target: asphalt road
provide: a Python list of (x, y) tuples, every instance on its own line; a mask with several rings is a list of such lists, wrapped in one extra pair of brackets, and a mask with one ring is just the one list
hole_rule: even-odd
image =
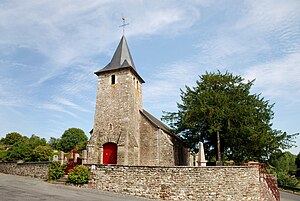
[(17, 176), (13, 175), (8, 175), (0, 173), (0, 201), (155, 201), (153, 200), (133, 197), (131, 196), (118, 194), (100, 191), (93, 189), (80, 189), (76, 187), (53, 184), (48, 183), (34, 178)]
[(280, 192), (280, 200), (283, 201), (300, 201), (300, 195), (293, 194), (281, 191)]

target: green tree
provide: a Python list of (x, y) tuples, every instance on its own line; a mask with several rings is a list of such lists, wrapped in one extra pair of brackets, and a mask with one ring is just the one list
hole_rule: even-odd
[(7, 147), (4, 143), (0, 141), (0, 150), (6, 150), (6, 146)]
[(26, 161), (30, 161), (31, 157), (32, 149), (30, 145), (27, 142), (21, 141), (14, 143), (11, 148), (7, 149), (6, 160), (11, 161), (21, 160)]
[(300, 168), (300, 152), (299, 152), (295, 160), (295, 165), (296, 163), (297, 168)]
[(295, 177), (297, 165), (295, 164), (296, 156), (289, 152), (284, 152), (282, 153), (277, 153), (272, 155), (269, 160), (269, 163), (272, 167), (273, 165), (273, 170), (274, 170), (277, 176), (278, 181), (279, 185), (288, 186), (296, 186), (298, 182), (296, 178)]
[(44, 138), (40, 138), (39, 136), (32, 134), (32, 135), (29, 139), (29, 143), (32, 148), (34, 148), (38, 146), (46, 146), (47, 144), (46, 139)]
[(291, 135), (278, 130), (273, 130), (271, 121), (274, 114), (272, 110), (273, 106), (269, 101), (260, 97), (260, 94), (251, 94), (250, 90), (254, 83), (254, 80), (245, 82), (243, 78), (227, 72), (223, 74), (219, 71), (216, 73), (207, 73), (201, 76), (196, 82), (196, 86), (191, 88), (187, 86), (185, 91), (181, 90), (181, 95), (182, 103), (178, 103), (178, 112), (165, 112), (162, 119), (168, 122), (175, 132), (183, 137), (187, 143), (193, 150), (197, 151), (197, 145), (200, 141), (204, 142), (206, 152), (211, 159), (215, 154), (218, 162), (225, 158), (231, 160), (239, 161), (258, 160), (260, 161), (268, 159), (270, 155), (278, 150), (288, 148), (292, 146), (292, 140), (295, 134)]
[(300, 152), (299, 152), (295, 160), (295, 163), (297, 167), (296, 173), (296, 177), (300, 179)]
[(31, 161), (39, 162), (40, 161), (49, 161), (49, 160), (52, 155), (53, 151), (51, 147), (47, 146), (39, 146), (35, 147), (31, 154)]
[(269, 163), (278, 170), (283, 171), (290, 175), (295, 175), (295, 174), (297, 167), (295, 163), (296, 157), (296, 156), (289, 152), (284, 152), (274, 157), (272, 155), (270, 158)]
[(7, 150), (0, 150), (0, 162), (3, 161), (5, 161), (6, 160)]
[(61, 149), (60, 148), (59, 144), (60, 145), (59, 141), (60, 143), (60, 139), (58, 138), (50, 137), (49, 142), (48, 140), (48, 144), (51, 148), (52, 146), (52, 149), (57, 150)]
[(61, 137), (59, 144), (60, 150), (67, 152), (72, 151), (70, 150), (75, 149), (79, 151), (84, 149), (86, 147), (87, 141), (88, 139), (83, 130), (82, 130), (78, 128), (70, 128), (66, 130)]
[(1, 142), (6, 145), (13, 145), (13, 144), (22, 140), (23, 140), (23, 136), (20, 134), (16, 132), (14, 132), (6, 134), (6, 137), (1, 139)]

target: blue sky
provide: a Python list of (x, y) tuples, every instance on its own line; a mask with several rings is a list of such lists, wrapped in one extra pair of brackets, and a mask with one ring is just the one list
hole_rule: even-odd
[[(87, 133), (93, 126), (94, 111), (97, 86), (97, 77), (93, 73), (108, 64), (122, 35), (121, 18), (125, 14), (130, 25), (126, 27), (125, 35), (138, 72), (146, 82), (143, 86), (143, 98), (144, 108), (160, 119), (163, 111), (176, 111), (176, 102), (180, 101), (179, 92), (186, 85), (193, 86), (200, 75), (207, 71), (228, 71), (242, 76), (248, 80), (257, 79), (253, 88), (253, 93), (258, 93), (275, 104), (274, 109), (275, 115), (273, 127), (291, 133), (300, 132), (300, 7), (300, 0), (265, 0), (233, 1), (193, 0), (178, 1), (164, 0), (129, 0), (125, 1), (103, 0), (62, 0), (44, 1), (28, 0), (24, 1), (10, 0), (0, 0), (0, 137), (4, 137), (7, 133), (15, 131), (28, 136), (35, 134), (42, 137), (60, 137), (65, 130), (71, 127), (81, 128)], [(291, 149), (292, 153), (300, 152), (300, 136), (297, 140), (298, 147)]]

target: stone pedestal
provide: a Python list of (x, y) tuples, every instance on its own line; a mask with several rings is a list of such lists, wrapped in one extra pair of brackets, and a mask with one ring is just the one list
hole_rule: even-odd
[(202, 142), (200, 142), (199, 145), (199, 150), (197, 160), (197, 166), (206, 166), (206, 164), (207, 160), (205, 158), (204, 147)]
[(87, 150), (83, 150), (82, 153), (82, 164), (86, 164), (87, 162)]
[(59, 163), (60, 161), (62, 165), (64, 162), (64, 152), (62, 151), (61, 150), (59, 158)]

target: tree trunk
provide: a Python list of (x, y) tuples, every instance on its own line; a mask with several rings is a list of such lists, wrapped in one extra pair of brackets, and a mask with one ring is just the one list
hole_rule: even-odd
[(220, 136), (220, 135), (219, 131), (217, 131), (217, 160), (216, 165), (219, 166), (224, 165), (222, 164), (221, 151)]

